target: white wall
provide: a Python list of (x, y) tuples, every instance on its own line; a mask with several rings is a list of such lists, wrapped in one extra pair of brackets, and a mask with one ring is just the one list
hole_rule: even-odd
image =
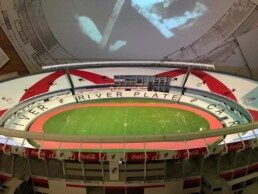
[(66, 194), (66, 184), (65, 180), (49, 180), (48, 183), (49, 183), (49, 187), (50, 193), (61, 194)]

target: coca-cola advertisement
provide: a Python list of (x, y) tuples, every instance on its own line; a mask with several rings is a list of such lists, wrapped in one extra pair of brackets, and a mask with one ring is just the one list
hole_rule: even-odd
[(158, 160), (159, 158), (159, 153), (157, 152), (148, 152), (147, 155), (147, 160)]
[(207, 151), (206, 147), (202, 147), (204, 148), (192, 149), (189, 150), (190, 154), (190, 158), (196, 158), (203, 157), (207, 152)]
[(106, 160), (106, 155), (105, 153), (91, 152), (82, 152), (81, 154), (80, 152), (79, 159), (82, 161), (101, 161)]
[[(49, 150), (42, 150), (30, 148), (26, 148), (25, 152), (27, 156), (32, 157), (48, 158), (56, 158), (56, 154), (55, 151)], [(39, 152), (40, 150), (40, 154)]]
[(0, 144), (0, 150), (3, 151), (4, 145), (5, 144)]
[(188, 153), (189, 154), (189, 158), (196, 158), (203, 157), (207, 152), (206, 148), (204, 146), (203, 148), (191, 149), (187, 150), (189, 151), (185, 150), (178, 150), (178, 151), (177, 155), (173, 158), (176, 159), (183, 159), (188, 157)]
[(56, 158), (56, 152), (51, 150), (40, 150), (40, 158), (52, 158), (52, 159)]
[[(79, 152), (75, 152), (67, 153), (66, 151), (65, 156), (65, 158), (69, 160), (79, 160)], [(61, 154), (60, 157), (61, 158), (62, 158)]]
[(171, 159), (176, 158), (174, 157), (178, 154), (177, 150), (171, 150), (167, 151), (162, 151), (158, 152), (160, 153), (159, 159)]
[(18, 154), (23, 157), (25, 156), (25, 148), (24, 147), (20, 147), (16, 146), (14, 147), (13, 145), (11, 148), (11, 152), (15, 154)]
[(126, 153), (126, 160), (129, 161), (137, 161), (152, 160), (158, 160), (159, 158), (159, 153), (157, 152), (146, 152), (148, 153), (142, 152), (133, 152), (131, 153)]
[(254, 144), (254, 139), (249, 139), (251, 140), (245, 140), (244, 143), (246, 148), (249, 148), (253, 146)]
[(212, 145), (208, 147), (209, 149), (209, 154), (218, 154), (223, 152), (224, 146), (225, 145), (220, 144), (222, 145)]
[(1, 150), (6, 154), (10, 154), (11, 152), (11, 146), (9, 145), (4, 144), (0, 144), (0, 150)]
[(237, 142), (233, 143), (227, 144), (228, 148), (229, 153), (231, 151), (236, 151), (242, 149), (243, 149), (243, 143), (241, 142)]
[(32, 157), (38, 157), (38, 153), (39, 149), (28, 148), (27, 147), (25, 152), (27, 156)]

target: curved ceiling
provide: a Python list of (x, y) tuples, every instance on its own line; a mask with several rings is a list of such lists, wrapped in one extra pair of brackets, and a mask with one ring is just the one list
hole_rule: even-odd
[(65, 47), (71, 54), (77, 58), (108, 59), (161, 59), (172, 51), (174, 51), (189, 45), (210, 29), (233, 4), (235, 0), (230, 0), (226, 1), (222, 0), (215, 1), (209, 0), (174, 1), (152, 0), (145, 1), (141, 0), (114, 0), (110, 1), (92, 0), (71, 1), (57, 0), (53, 1), (49, 0), (41, 1), (44, 14), (48, 22), (50, 28), (61, 45)]
[(258, 78), (258, 72), (256, 62), (258, 58), (258, 42), (254, 41), (258, 34), (258, 15), (257, 0), (193, 0), (189, 1), (171, 0), (111, 0), (107, 1), (97, 0), (19, 0), (0, 0), (1, 4), (0, 11), (1, 27), (9, 38), (31, 73), (40, 70), (42, 66), (55, 64), (76, 62), (88, 60), (141, 59), (195, 61), (215, 64), (221, 70)]

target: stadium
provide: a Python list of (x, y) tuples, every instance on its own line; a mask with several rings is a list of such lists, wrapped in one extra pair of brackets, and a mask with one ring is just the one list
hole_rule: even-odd
[[(72, 5), (71, 2), (31, 0), (0, 0), (1, 11), (0, 18), (2, 29), (31, 74), (6, 78), (0, 82), (0, 167), (1, 193), (69, 193), (74, 192), (84, 194), (119, 193), (123, 194), (182, 193), (254, 193), (257, 186), (258, 170), (258, 93), (257, 68), (244, 49), (247, 44), (244, 35), (250, 38), (257, 27), (258, 2), (254, 0), (234, 0), (224, 3), (219, 1), (216, 5), (220, 10), (217, 17), (213, 16), (212, 1), (195, 1), (176, 15), (169, 15), (178, 1), (157, 1), (142, 3), (136, 0), (128, 1), (118, 0), (111, 3), (78, 1)], [(147, 21), (147, 25), (128, 34), (120, 26), (132, 16), (136, 17), (134, 25), (139, 26), (138, 22)], [(106, 27), (101, 22), (103, 18), (90, 11), (101, 5), (101, 9), (110, 11)], [(191, 30), (198, 38), (183, 40), (185, 29)], [(202, 16), (206, 15), (211, 20), (205, 30), (198, 28), (203, 25)], [(80, 32), (74, 30), (72, 39), (66, 39), (63, 34), (69, 35), (68, 29), (75, 28), (74, 22)], [(8, 56), (3, 52), (0, 58), (3, 65), (10, 63)], [(234, 72), (223, 65), (231, 62), (236, 64)], [(189, 45), (176, 50), (172, 45), (179, 46), (178, 40)], [(53, 10), (62, 4), (59, 14), (52, 18)], [(161, 42), (162, 47), (154, 49), (155, 41)], [(88, 16), (82, 15), (82, 7), (86, 9)], [(149, 44), (149, 36), (158, 38)], [(147, 35), (137, 39), (139, 32)], [(128, 22), (126, 26), (131, 29), (132, 24)], [(66, 22), (60, 24), (65, 16)], [(73, 9), (78, 10), (74, 15)], [(170, 53), (164, 56), (163, 52)], [(73, 13), (73, 19), (69, 18)]]

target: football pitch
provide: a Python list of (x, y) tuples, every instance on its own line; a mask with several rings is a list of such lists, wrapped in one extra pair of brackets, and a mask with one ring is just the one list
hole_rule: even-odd
[[(101, 106), (81, 107), (61, 112), (51, 117), (44, 123), (43, 128), (44, 133), (73, 135), (90, 136), (116, 136), (145, 135), (153, 135), (157, 134), (161, 135), (178, 133), (183, 132), (193, 132), (206, 130), (210, 130), (209, 122), (201, 116), (193, 112), (177, 108), (172, 108), (159, 106), (159, 102), (149, 103), (143, 103), (143, 106), (134, 106), (135, 102), (130, 103), (130, 106), (118, 106), (121, 102), (110, 101), (111, 106)], [(115, 103), (117, 106), (113, 106)], [(144, 105), (144, 104), (148, 104), (148, 106)]]

